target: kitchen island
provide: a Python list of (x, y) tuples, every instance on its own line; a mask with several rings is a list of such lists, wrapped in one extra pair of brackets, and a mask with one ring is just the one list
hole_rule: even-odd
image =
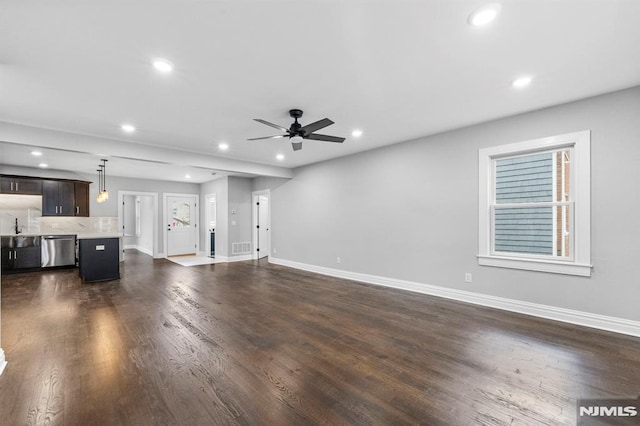
[(96, 282), (120, 279), (119, 262), (121, 250), (118, 237), (91, 237), (85, 236), (79, 239), (78, 244), (78, 254), (79, 276), (86, 282)]

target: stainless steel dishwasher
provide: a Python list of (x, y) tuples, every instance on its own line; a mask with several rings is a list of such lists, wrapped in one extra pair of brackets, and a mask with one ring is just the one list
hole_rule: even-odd
[(42, 268), (64, 266), (75, 266), (76, 262), (76, 235), (50, 235), (50, 236), (41, 236), (41, 264)]

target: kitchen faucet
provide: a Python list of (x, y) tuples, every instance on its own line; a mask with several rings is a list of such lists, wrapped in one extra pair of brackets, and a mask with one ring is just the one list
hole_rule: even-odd
[(21, 233), (22, 231), (19, 227), (18, 222), (18, 218), (16, 218), (15, 221), (15, 231), (16, 235)]

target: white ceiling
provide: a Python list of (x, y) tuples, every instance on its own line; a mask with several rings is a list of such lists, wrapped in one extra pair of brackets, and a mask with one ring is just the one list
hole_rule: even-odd
[[(252, 0), (95, 0), (3, 0), (0, 6), (0, 121), (139, 144), (138, 159), (150, 158), (158, 147), (289, 168), (325, 160), (480, 122), (536, 109), (640, 84), (640, 0), (535, 0), (503, 1), (499, 19), (482, 29), (467, 24), (468, 14), (486, 2), (474, 0), (373, 1), (357, 0)], [(326, 117), (337, 123), (319, 132), (348, 138), (344, 144), (305, 141), (303, 151), (293, 152), (285, 139), (247, 142), (247, 138), (280, 134), (278, 130), (254, 122), (255, 117), (289, 127), (291, 107), (305, 110), (302, 125)], [(174, 62), (175, 72), (160, 76), (149, 63), (158, 56)], [(512, 89), (510, 82), (522, 73), (534, 76), (533, 84), (525, 90)], [(72, 168), (79, 162), (63, 155), (55, 168)], [(125, 121), (139, 128), (133, 135), (125, 135), (119, 128)], [(8, 137), (0, 132), (0, 140), (20, 144), (34, 143)], [(349, 135), (355, 127), (365, 131), (359, 140)], [(17, 161), (5, 148), (2, 163)], [(216, 146), (224, 140), (231, 148), (221, 153)], [(103, 154), (112, 155), (110, 143), (102, 143)], [(274, 159), (277, 152), (287, 155), (282, 163)], [(86, 167), (98, 166), (93, 156)]]

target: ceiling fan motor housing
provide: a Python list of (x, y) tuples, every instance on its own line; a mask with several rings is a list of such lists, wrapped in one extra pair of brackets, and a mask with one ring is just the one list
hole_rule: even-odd
[(303, 115), (303, 111), (299, 109), (291, 109), (289, 112), (290, 116), (295, 119), (301, 118)]
[(300, 131), (300, 128), (303, 126), (297, 122), (298, 118), (302, 117), (303, 113), (303, 111), (299, 109), (291, 109), (289, 112), (290, 116), (296, 120), (291, 125), (289, 131), (290, 135), (290, 139), (291, 138), (298, 135), (300, 136), (304, 136), (305, 131)]

